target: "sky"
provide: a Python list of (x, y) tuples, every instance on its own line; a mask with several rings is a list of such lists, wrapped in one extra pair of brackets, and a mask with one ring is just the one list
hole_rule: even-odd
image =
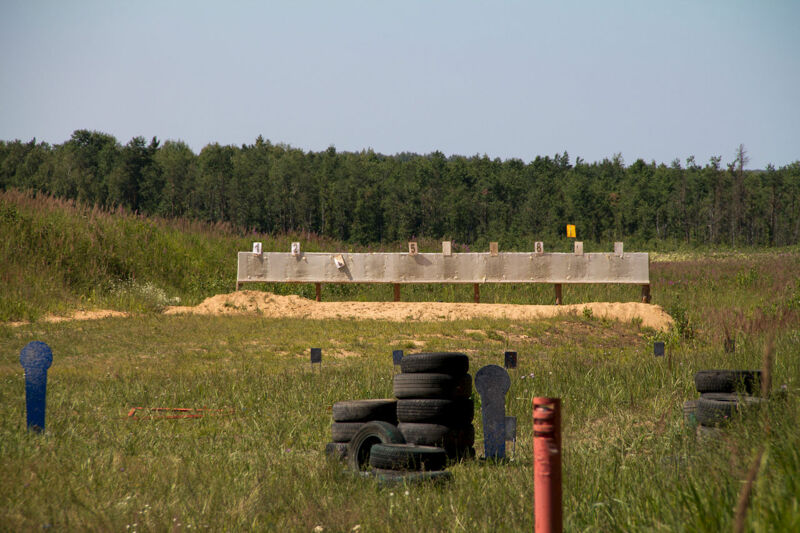
[(795, 0), (475, 1), (229, 1), (182, 0), (92, 1), (0, 0), (0, 139), (64, 143), (77, 128), (113, 134), (122, 145), (135, 136), (184, 141), (197, 153), (209, 143), (250, 145), (259, 137), (305, 150), (359, 151), (370, 148), (384, 154), (410, 152), (523, 159), (568, 152), (571, 160), (600, 161), (620, 152), (627, 165), (638, 159), (667, 163), (693, 156), (702, 165), (715, 155), (730, 163), (741, 143), (750, 157), (748, 168), (785, 165), (800, 159), (800, 2)]

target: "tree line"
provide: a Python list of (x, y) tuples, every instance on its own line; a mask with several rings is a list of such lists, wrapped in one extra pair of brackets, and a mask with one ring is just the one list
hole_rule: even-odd
[(401, 153), (389, 156), (366, 150), (357, 153), (337, 151), (333, 146), (321, 152), (307, 151), (257, 138), (253, 144), (239, 146), (207, 145), (197, 155), (183, 142), (134, 137), (125, 146), (104, 132), (76, 130), (68, 141), (56, 146), (41, 142), (0, 141), (0, 189), (30, 189), (107, 208), (122, 207), (142, 214), (229, 222), (243, 228), (269, 233), (307, 231), (348, 242), (365, 244), (400, 241), (421, 236), (464, 243), (483, 243), (493, 239), (512, 249), (516, 243), (561, 238), (566, 223), (577, 224), (580, 239), (598, 242), (625, 240), (644, 244), (662, 240), (682, 241), (690, 245), (710, 244), (779, 246), (800, 243), (800, 161), (776, 169), (771, 165), (764, 170), (747, 170), (747, 151), (740, 145), (729, 163), (715, 156), (702, 165), (692, 157), (667, 164), (637, 160), (627, 167), (619, 154), (599, 162), (571, 161), (568, 153), (537, 157), (532, 161), (491, 159), (486, 156), (446, 156), (439, 151), (428, 154)]

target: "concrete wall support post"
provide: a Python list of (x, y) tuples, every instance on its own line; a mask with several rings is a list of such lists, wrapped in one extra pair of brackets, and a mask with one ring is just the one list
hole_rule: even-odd
[(562, 285), (559, 283), (554, 285), (556, 305), (561, 305), (562, 303)]

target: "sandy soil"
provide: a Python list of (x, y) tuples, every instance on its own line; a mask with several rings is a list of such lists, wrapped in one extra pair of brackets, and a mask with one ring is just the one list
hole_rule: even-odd
[[(126, 317), (130, 315), (124, 312), (113, 310), (94, 310), (92, 311), (77, 311), (67, 316), (48, 315), (41, 318), (42, 322), (56, 323), (58, 322), (80, 320), (94, 320), (115, 317)], [(10, 322), (5, 324), (12, 326), (20, 326), (30, 323), (25, 321), (21, 321), (19, 322)]]
[(467, 319), (479, 317), (504, 318), (515, 320), (533, 320), (573, 313), (582, 313), (584, 308), (589, 308), (595, 317), (629, 322), (634, 319), (641, 319), (642, 326), (664, 331), (670, 328), (674, 320), (659, 306), (634, 302), (616, 303), (598, 302), (558, 306), (552, 305), (528, 305), (416, 302), (318, 302), (293, 295), (283, 296), (257, 291), (239, 291), (233, 293), (217, 295), (207, 299), (195, 307), (170, 307), (165, 310), (165, 314), (230, 314), (259, 313), (263, 316), (320, 319), (344, 318), (349, 319), (378, 319), (394, 321), (430, 321)]

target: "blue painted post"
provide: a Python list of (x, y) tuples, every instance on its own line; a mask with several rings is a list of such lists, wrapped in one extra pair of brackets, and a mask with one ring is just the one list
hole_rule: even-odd
[(26, 397), (27, 425), (28, 429), (38, 432), (43, 432), (45, 428), (46, 389), (47, 369), (51, 366), (53, 357), (51, 349), (46, 343), (39, 341), (33, 341), (26, 345), (20, 352), (20, 363), (24, 369), (26, 384)]
[(506, 424), (505, 409), (505, 396), (510, 387), (510, 378), (508, 372), (498, 365), (486, 365), (475, 374), (475, 386), (481, 397), (484, 438), (484, 458), (489, 459), (505, 459)]

